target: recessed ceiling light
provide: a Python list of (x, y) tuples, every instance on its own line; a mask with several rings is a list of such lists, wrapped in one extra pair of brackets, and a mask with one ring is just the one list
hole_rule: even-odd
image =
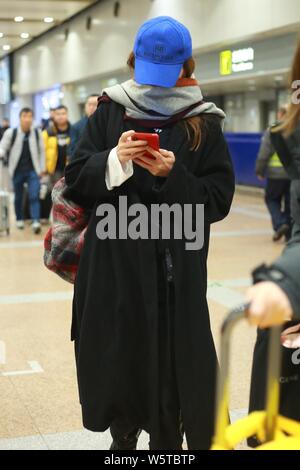
[(4, 35), (1, 31), (0, 33), (0, 38), (3, 38), (4, 36)]
[(54, 22), (54, 18), (52, 17), (45, 17), (43, 21), (46, 23), (50, 23)]
[(93, 18), (92, 21), (93, 24), (96, 25), (100, 25), (104, 23), (104, 21), (100, 19), (96, 18)]
[(11, 48), (11, 46), (9, 45), (3, 45), (3, 50), (5, 51), (9, 51)]
[(29, 34), (29, 33), (24, 32), (20, 34), (20, 37), (23, 39), (28, 39), (30, 35)]
[(15, 22), (23, 22), (24, 18), (25, 17), (20, 16), (16, 16), (14, 19)]

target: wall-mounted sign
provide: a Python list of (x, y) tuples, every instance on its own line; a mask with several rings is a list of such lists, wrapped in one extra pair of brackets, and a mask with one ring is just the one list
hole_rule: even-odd
[(225, 50), (220, 53), (220, 75), (231, 75), (232, 73), (236, 73), (251, 70), (254, 68), (254, 49), (250, 47), (250, 48), (241, 49), (237, 50)]
[(232, 51), (230, 50), (225, 50), (220, 53), (220, 74), (223, 75), (228, 75), (232, 74)]

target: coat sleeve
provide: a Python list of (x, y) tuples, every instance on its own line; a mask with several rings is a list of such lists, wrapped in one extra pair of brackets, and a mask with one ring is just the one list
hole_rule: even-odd
[(65, 180), (69, 190), (66, 194), (79, 204), (87, 204), (91, 207), (97, 200), (107, 200), (119, 193), (119, 187), (108, 190), (105, 180), (107, 161), (112, 148), (107, 148), (106, 139), (106, 133), (108, 117), (108, 111), (109, 103), (101, 103), (96, 112), (90, 117), (80, 140), (77, 146), (72, 161), (65, 167)]
[(70, 138), (69, 153), (71, 161), (73, 159), (76, 147), (80, 139), (80, 130), (79, 123), (75, 123), (77, 124), (72, 125), (70, 129)]
[(41, 173), (46, 171), (46, 161), (45, 148), (43, 136), (41, 130), (38, 130), (39, 148), (39, 157)]
[(279, 281), (277, 281), (278, 285), (285, 291), (291, 303), (293, 309), (294, 315), (296, 319), (300, 319), (300, 239), (297, 245), (293, 245), (287, 248), (280, 258), (274, 263), (273, 268), (280, 270), (283, 275), (282, 279)]
[(271, 157), (274, 153), (275, 151), (271, 143), (270, 130), (267, 130), (263, 136), (258, 156), (256, 162), (256, 175), (264, 177), (265, 175), (268, 164)]
[(229, 212), (234, 194), (235, 182), (233, 167), (228, 148), (219, 122), (211, 122), (203, 138), (205, 140), (197, 152), (198, 163), (195, 171), (191, 172), (182, 161), (176, 160), (172, 169), (167, 178), (161, 180), (161, 183), (157, 182), (153, 189), (158, 195), (160, 200), (169, 204), (177, 203), (196, 204), (204, 204), (204, 209), (205, 219), (209, 224), (223, 219)]
[(49, 138), (47, 130), (43, 130), (42, 133), (42, 137), (45, 155), (45, 166), (46, 170), (48, 173), (52, 173), (51, 164), (51, 160), (50, 155), (51, 149), (49, 149)]
[(0, 158), (8, 157), (7, 156), (10, 149), (13, 133), (13, 129), (7, 129), (4, 133), (2, 138), (0, 142)]
[(285, 292), (291, 303), (295, 319), (300, 319), (300, 226), (299, 230), (295, 233), (280, 257), (272, 264), (270, 266), (262, 265), (255, 269), (252, 274), (254, 282), (266, 281), (270, 281), (276, 284)]
[(133, 164), (131, 160), (127, 162), (123, 163), (120, 162), (117, 155), (117, 146), (111, 150), (107, 162), (105, 179), (107, 188), (111, 190), (115, 187), (119, 186), (125, 182), (129, 178), (133, 175)]

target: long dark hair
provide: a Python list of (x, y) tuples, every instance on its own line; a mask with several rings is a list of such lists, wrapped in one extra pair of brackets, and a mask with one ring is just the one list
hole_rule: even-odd
[[(190, 150), (195, 151), (200, 147), (202, 134), (202, 125), (203, 121), (200, 116), (196, 116), (192, 117), (186, 118), (179, 122), (184, 126), (188, 139), (191, 145)], [(183, 72), (183, 78), (190, 78), (195, 70), (195, 61), (193, 57), (190, 57), (183, 65), (184, 74)], [(127, 64), (132, 71), (134, 71), (135, 65), (135, 56), (133, 52), (131, 52), (127, 60)]]
[[(288, 108), (285, 116), (283, 122), (274, 128), (273, 127), (273, 132), (282, 132), (285, 137), (287, 137), (292, 134), (295, 129), (300, 121), (300, 103), (291, 102)], [(300, 79), (300, 38), (299, 40), (297, 48), (294, 58), (290, 75), (290, 89), (293, 89), (292, 84)]]

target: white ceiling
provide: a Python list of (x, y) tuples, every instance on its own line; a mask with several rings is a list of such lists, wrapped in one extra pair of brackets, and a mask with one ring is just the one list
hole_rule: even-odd
[[(24, 44), (45, 31), (67, 19), (73, 15), (96, 1), (97, 0), (6, 0), (0, 0), (0, 58), (8, 53), (3, 50), (3, 46), (8, 45), (11, 47), (10, 52)], [(48, 24), (42, 20), (46, 17), (53, 17), (55, 22)], [(22, 16), (25, 20), (20, 23), (16, 23), (13, 19), (17, 16)], [(23, 39), (20, 37), (21, 33), (30, 33), (29, 39)], [(1, 33), (4, 35), (2, 38)]]

